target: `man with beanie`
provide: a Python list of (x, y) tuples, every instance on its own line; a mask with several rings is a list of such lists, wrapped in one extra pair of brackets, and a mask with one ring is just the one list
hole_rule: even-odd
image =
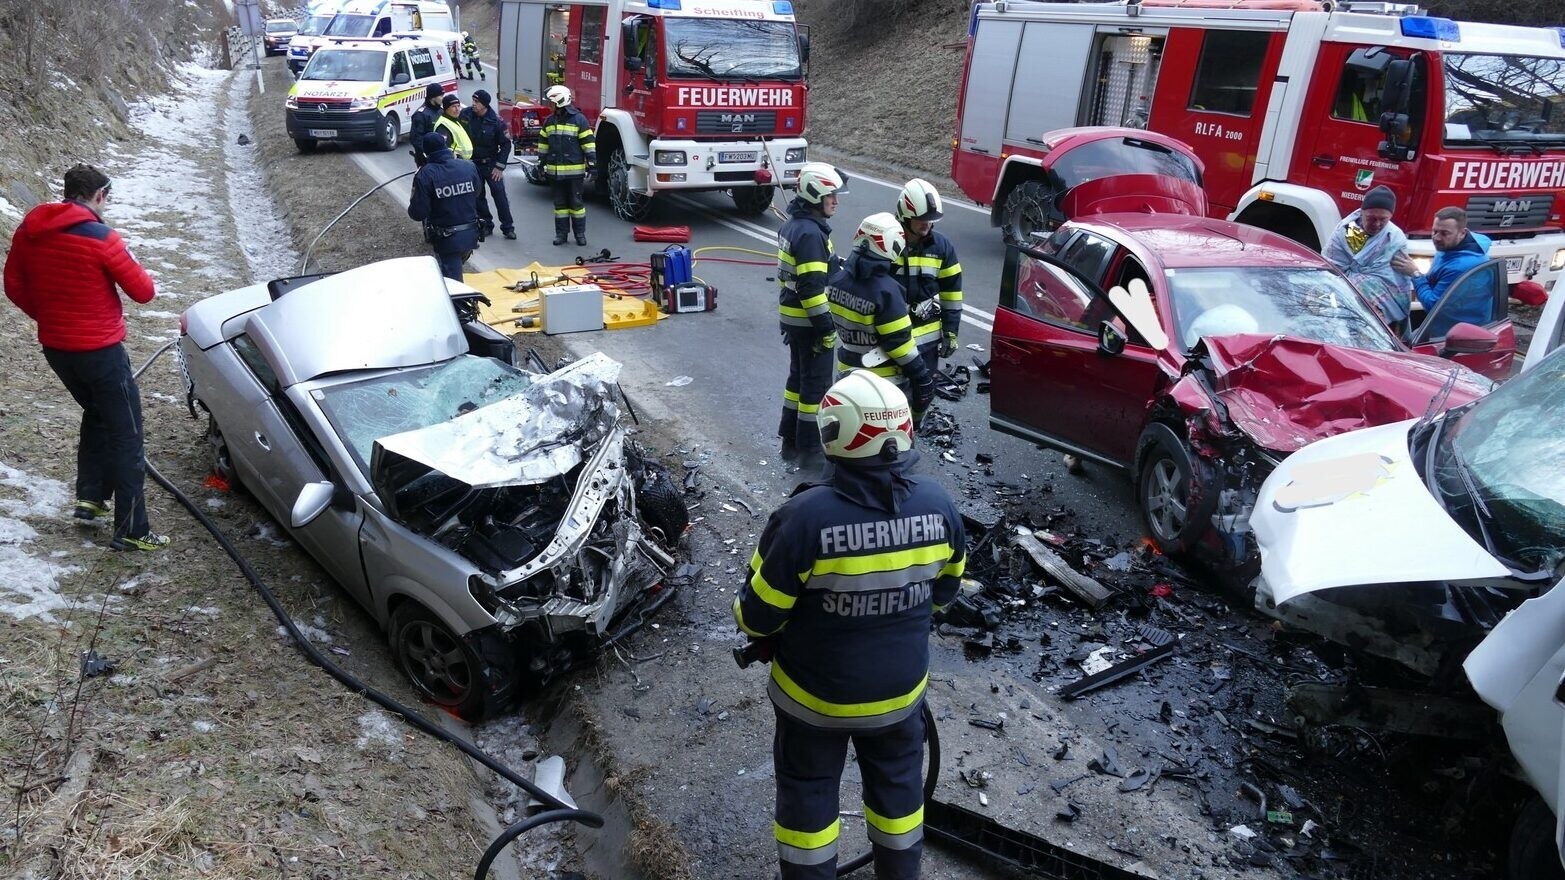
[(510, 157), (512, 146), (507, 125), (497, 113), (491, 112), (491, 96), (486, 90), (478, 89), (473, 92), (471, 105), (460, 113), (459, 120), (468, 135), (473, 150), (472, 159), (479, 172), (481, 188), (477, 200), (482, 236), (492, 235), (495, 228), (484, 189), (493, 197), (503, 236), (510, 240), (516, 239), (513, 219), (502, 175)]
[(1406, 252), (1407, 236), (1391, 219), (1396, 207), (1395, 193), (1386, 186), (1380, 184), (1367, 192), (1360, 208), (1349, 215), (1335, 228), (1324, 251), (1324, 256), (1346, 274), (1349, 279), (1373, 304), (1387, 323), (1400, 330), (1408, 318), (1412, 285), (1407, 272), (1398, 269), (1393, 261), (1398, 254)]
[(412, 153), (416, 166), (421, 167), (425, 164), (426, 158), (422, 148), (424, 135), (432, 131), (435, 123), (442, 113), (441, 102), (445, 89), (440, 83), (431, 83), (426, 86), (424, 104), (411, 115), (409, 141), (412, 146)]
[[(1467, 212), (1461, 207), (1447, 206), (1436, 211), (1431, 238), (1437, 252), (1427, 273), (1420, 273), (1409, 257), (1401, 254), (1399, 270), (1412, 275), (1415, 295), (1425, 311), (1434, 311), (1454, 281), (1487, 260), (1491, 241), (1487, 236), (1470, 231), (1467, 225)], [(1441, 339), (1456, 323), (1468, 323), (1481, 326), (1492, 321), (1493, 303), (1482, 285), (1470, 285), (1461, 300), (1447, 303), (1430, 319), (1429, 326), (1418, 328), (1421, 338), (1427, 340)]]
[(461, 160), (471, 160), (473, 153), (473, 147), (470, 139), (459, 119), (462, 108), (459, 96), (453, 93), (443, 95), (441, 102), (442, 112), (435, 120), (432, 131), (443, 136), (448, 148)]
[(456, 157), (439, 130), (425, 134), (421, 147), (429, 161), (414, 175), (408, 217), (423, 223), (426, 239), (431, 245), (445, 277), (459, 281), (463, 279), (462, 265), (479, 243), (479, 225), (477, 207), (480, 189), (479, 175), (472, 162)]
[(817, 421), (823, 446), (834, 467), (830, 481), (802, 485), (769, 519), (732, 608), (739, 630), (760, 643), (758, 655), (771, 661), (769, 691), (776, 723), (773, 746), (776, 790), (774, 829), (782, 880), (828, 880), (835, 877), (840, 829), (839, 790), (848, 744), (852, 743), (863, 782), (863, 812), (873, 852), (875, 876), (881, 880), (917, 880), (923, 840), (923, 702), (928, 680), (931, 615), (955, 598), (965, 567), (965, 538), (961, 516), (936, 480), (914, 474), (913, 417), (906, 398), (895, 385), (865, 370), (855, 370), (831, 386), (822, 398)]
[(28, 213), (14, 234), (4, 269), (5, 293), (35, 323), (45, 359), (83, 410), (77, 449), (76, 499), (73, 516), (86, 522), (108, 515), (111, 496), (115, 523), (110, 545), (115, 550), (156, 551), (168, 545), (169, 537), (152, 533), (144, 500), (144, 449), (139, 391), (123, 343), (126, 331), (119, 291), (143, 305), (155, 298), (155, 283), (130, 253), (118, 233), (103, 222), (103, 213), (111, 195), (111, 180), (97, 168), (78, 163), (64, 175), (64, 201), (39, 205)]
[(831, 229), (827, 222), (836, 210), (839, 195), (846, 193), (846, 176), (828, 163), (810, 162), (800, 170), (796, 195), (788, 205), (789, 218), (778, 232), (779, 320), (783, 341), (789, 348), (789, 365), (778, 432), (781, 439), (781, 458), (806, 470), (819, 470), (825, 464), (815, 420), (820, 398), (832, 380), (834, 353), (837, 337), (825, 288), (832, 269)]

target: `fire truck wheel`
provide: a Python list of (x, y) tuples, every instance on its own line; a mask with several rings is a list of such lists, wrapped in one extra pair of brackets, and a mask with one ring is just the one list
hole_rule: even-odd
[(730, 191), (736, 207), (741, 214), (748, 216), (758, 216), (764, 213), (772, 204), (775, 192), (775, 187), (770, 185), (764, 186), (736, 187)]
[(298, 152), (303, 153), (314, 153), (318, 142), (312, 138), (295, 137), (294, 139)]
[(1007, 242), (1027, 243), (1033, 233), (1050, 230), (1060, 218), (1056, 217), (1056, 193), (1041, 181), (1026, 181), (1013, 188), (1007, 196), (1002, 217), (1002, 232)]
[(645, 220), (651, 211), (651, 197), (631, 191), (629, 183), (629, 165), (622, 147), (616, 145), (611, 152), (608, 165), (607, 180), (609, 198), (613, 211), (620, 219), (630, 222), (639, 222)]

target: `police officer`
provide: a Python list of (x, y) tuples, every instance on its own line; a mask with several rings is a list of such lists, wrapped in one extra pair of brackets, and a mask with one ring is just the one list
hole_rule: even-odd
[(426, 240), (431, 244), (445, 277), (461, 281), (463, 264), (479, 242), (477, 204), (480, 188), (478, 173), (473, 163), (455, 156), (441, 133), (436, 131), (426, 134), (421, 145), (428, 161), (414, 176), (408, 214), (411, 218), (424, 224)]
[(584, 115), (572, 105), (573, 95), (569, 88), (556, 84), (547, 90), (545, 97), (555, 108), (542, 127), (537, 148), (538, 158), (546, 178), (552, 182), (555, 232), (554, 245), (565, 245), (568, 232), (574, 231), (576, 245), (584, 246), (588, 243), (585, 235), (586, 215), (583, 198), (583, 191), (586, 173), (596, 163), (595, 136)]
[(788, 207), (790, 218), (779, 230), (778, 246), (779, 318), (783, 339), (789, 348), (789, 366), (778, 432), (782, 442), (781, 453), (783, 460), (797, 464), (804, 470), (817, 470), (824, 462), (816, 422), (819, 400), (831, 381), (836, 334), (825, 292), (833, 251), (827, 220), (835, 213), (839, 195), (845, 193), (846, 176), (827, 163), (806, 163), (800, 171), (797, 194)]
[(441, 102), (445, 91), (440, 83), (429, 83), (426, 87), (424, 104), (411, 115), (409, 141), (412, 147), (412, 153), (416, 166), (421, 167), (426, 163), (426, 157), (422, 150), (423, 136), (431, 131), (442, 113)]
[(912, 336), (912, 323), (903, 291), (891, 275), (893, 264), (903, 257), (906, 249), (902, 228), (893, 215), (883, 212), (864, 218), (854, 235), (852, 252), (841, 269), (834, 273), (826, 289), (838, 336), (837, 361), (839, 370), (864, 368), (899, 385), (910, 398), (916, 422), (928, 408), (934, 393), (933, 373), (919, 353)]
[(471, 80), (475, 71), (481, 79), (486, 80), (486, 76), (481, 63), (479, 47), (467, 31), (463, 31), (461, 35), (463, 40), (462, 45), (463, 67), (462, 78)]
[(459, 159), (471, 160), (473, 153), (473, 146), (466, 130), (460, 122), (461, 104), (459, 96), (453, 93), (444, 95), (441, 101), (442, 112), (433, 123), (432, 131), (443, 135), (448, 146)]
[(505, 239), (516, 240), (513, 219), (503, 179), (504, 170), (509, 160), (512, 147), (507, 125), (497, 113), (491, 112), (492, 103), (490, 94), (481, 88), (473, 92), (471, 105), (460, 113), (459, 119), (470, 140), (473, 152), (472, 159), (480, 174), (481, 189), (477, 201), (482, 236), (492, 235), (495, 227), (483, 188), (492, 195), (500, 222), (500, 229)]
[(956, 350), (963, 300), (961, 267), (952, 241), (935, 229), (935, 223), (943, 216), (943, 202), (931, 183), (914, 177), (901, 190), (895, 213), (904, 233), (907, 250), (895, 264), (894, 275), (905, 291), (915, 343), (932, 376), (938, 369), (940, 358), (951, 356)]
[(921, 709), (928, 678), (928, 644), (932, 613), (954, 599), (965, 567), (964, 525), (950, 497), (932, 478), (916, 476), (912, 417), (906, 397), (893, 384), (862, 369), (837, 381), (823, 396), (817, 420), (826, 453), (835, 466), (830, 482), (803, 484), (769, 519), (733, 607), (738, 628), (749, 637), (766, 640), (772, 663), (768, 691), (774, 706), (775, 830), (782, 880), (826, 880), (835, 876), (839, 833), (839, 789), (848, 743), (852, 741), (863, 781), (864, 813), (879, 880), (913, 880), (919, 876), (923, 831), (922, 775), (924, 724)]

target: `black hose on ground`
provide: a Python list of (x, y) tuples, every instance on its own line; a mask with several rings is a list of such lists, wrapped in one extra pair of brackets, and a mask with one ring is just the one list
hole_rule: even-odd
[[(305, 658), (349, 689), (401, 718), (416, 729), (451, 744), (468, 756), (517, 786), (551, 810), (513, 825), (494, 840), (480, 863), (474, 880), (484, 880), (490, 865), (501, 850), (520, 834), (534, 827), (558, 821), (577, 821), (589, 827), (600, 828), (605, 822), (601, 815), (576, 808), (537, 786), (491, 755), (426, 718), (420, 713), (364, 682), (339, 666), (316, 648), (303, 634), (272, 591), (206, 513), (147, 461), (145, 465), (148, 474), (209, 532), (263, 599)], [(176, 343), (171, 341), (155, 352), (133, 375), (138, 378), (155, 360)]]

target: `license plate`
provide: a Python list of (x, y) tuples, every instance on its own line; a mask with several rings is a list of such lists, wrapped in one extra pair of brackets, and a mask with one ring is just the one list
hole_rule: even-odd
[(333, 138), (337, 135), (337, 130), (325, 129), (308, 129), (308, 136), (316, 138)]
[(718, 161), (722, 163), (754, 162), (757, 157), (757, 153), (753, 151), (738, 151), (734, 152), (719, 152)]
[(1523, 271), (1524, 263), (1524, 257), (1517, 256), (1506, 258), (1506, 269), (1508, 274), (1518, 274)]

